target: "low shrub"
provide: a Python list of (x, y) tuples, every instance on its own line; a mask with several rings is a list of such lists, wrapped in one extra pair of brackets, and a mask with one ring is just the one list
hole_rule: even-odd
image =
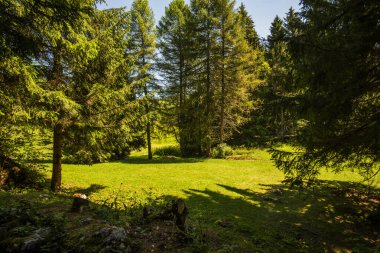
[(224, 143), (220, 144), (218, 144), (214, 149), (213, 147), (211, 154), (212, 158), (224, 159), (225, 158), (228, 156), (233, 155), (233, 149), (231, 147)]
[(181, 154), (180, 150), (178, 146), (166, 146), (164, 147), (156, 148), (154, 151), (154, 155), (161, 156), (177, 156), (177, 157), (181, 156)]
[(41, 171), (41, 166), (39, 165), (30, 163), (26, 164), (19, 163), (8, 157), (0, 156), (0, 188), (4, 189), (19, 188), (41, 188), (45, 182), (45, 178)]

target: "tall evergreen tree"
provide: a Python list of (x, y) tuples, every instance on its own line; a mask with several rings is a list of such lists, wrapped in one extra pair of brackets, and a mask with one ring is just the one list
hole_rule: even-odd
[(291, 178), (312, 178), (319, 174), (320, 167), (329, 167), (338, 172), (347, 166), (358, 169), (367, 180), (379, 171), (378, 164), (380, 156), (380, 130), (379, 75), (380, 71), (379, 50), (380, 33), (379, 18), (380, 5), (378, 1), (341, 0), (333, 1), (322, 0), (316, 1), (304, 0), (301, 14), (301, 21), (292, 30), (300, 33), (290, 37), (290, 49), (297, 73), (297, 82), (292, 91), (298, 104), (294, 112), (299, 114), (301, 125), (295, 144), (298, 148), (297, 152), (286, 152), (279, 150), (274, 150), (274, 157), (277, 165)]
[(194, 38), (197, 46), (196, 51), (196, 70), (197, 75), (192, 79), (196, 92), (191, 95), (191, 102), (193, 105), (193, 111), (197, 113), (195, 117), (197, 120), (197, 128), (195, 130), (197, 134), (197, 144), (199, 153), (208, 156), (211, 154), (212, 140), (215, 139), (212, 123), (213, 119), (213, 113), (215, 110), (215, 66), (216, 58), (219, 53), (217, 47), (216, 27), (218, 23), (218, 18), (215, 3), (213, 0), (191, 0), (191, 8), (193, 16), (193, 28), (196, 32)]
[(111, 143), (104, 140), (114, 133), (110, 128), (117, 130), (129, 127), (123, 120), (131, 115), (125, 114), (125, 108), (129, 107), (130, 87), (127, 82), (128, 72), (131, 68), (130, 64), (131, 60), (127, 58), (125, 51), (126, 42), (126, 27), (120, 24), (128, 24), (128, 19), (121, 10), (112, 12), (95, 12), (91, 17), (83, 16), (75, 26), (65, 27), (50, 27), (46, 25), (46, 35), (45, 40), (48, 46), (43, 56), (38, 60), (45, 73), (41, 77), (46, 95), (39, 99), (38, 105), (53, 117), (43, 121), (45, 125), (53, 129), (53, 171), (51, 185), (51, 190), (59, 190), (61, 185), (61, 179), (63, 147), (69, 146), (68, 151), (72, 151), (78, 155), (82, 156), (82, 161), (88, 163), (106, 159), (110, 148), (105, 145)]
[(188, 99), (191, 88), (189, 85), (192, 73), (193, 62), (192, 51), (193, 47), (192, 42), (192, 33), (190, 22), (191, 14), (189, 6), (182, 0), (173, 0), (166, 9), (165, 15), (160, 21), (158, 27), (158, 46), (161, 56), (159, 63), (159, 69), (165, 81), (165, 97), (170, 103), (174, 105), (173, 111), (169, 116), (171, 120), (175, 119), (176, 127), (178, 130), (178, 139), (180, 146), (181, 152), (183, 156), (191, 155), (193, 148), (192, 139), (194, 136), (192, 129), (192, 120), (189, 120), (188, 105)]
[(191, 4), (191, 19), (189, 19), (193, 39), (189, 44), (193, 46), (187, 55), (190, 60), (190, 74), (187, 78), (186, 108), (185, 113), (187, 121), (185, 133), (192, 133), (187, 140), (193, 142), (187, 146), (191, 146), (194, 154), (209, 156), (212, 146), (227, 141), (233, 132), (243, 123), (250, 104), (248, 95), (250, 89), (260, 77), (259, 71), (264, 61), (262, 53), (257, 49), (250, 47), (245, 37), (243, 21), (234, 9), (234, 1), (224, 0), (193, 0)]
[(215, 70), (217, 74), (216, 79), (216, 106), (217, 134), (217, 139), (215, 142), (219, 144), (228, 140), (232, 134), (245, 120), (251, 107), (249, 95), (253, 87), (257, 72), (261, 65), (257, 61), (257, 57), (260, 57), (258, 48), (255, 49), (249, 46), (243, 31), (245, 27), (243, 22), (234, 10), (235, 1), (224, 0), (220, 0), (216, 2), (216, 8), (220, 17), (219, 22), (216, 28), (219, 54), (217, 57)]
[(257, 49), (261, 47), (260, 42), (260, 38), (255, 28), (255, 25), (244, 4), (242, 3), (239, 8), (238, 11), (240, 22), (242, 26), (242, 30), (245, 34), (245, 38), (249, 45), (255, 49)]
[(154, 17), (153, 12), (149, 6), (149, 0), (135, 0), (132, 5), (131, 14), (132, 23), (131, 24), (131, 41), (128, 49), (129, 53), (133, 54), (136, 58), (137, 65), (134, 73), (135, 79), (135, 90), (137, 98), (142, 98), (144, 101), (144, 105), (146, 124), (146, 138), (148, 149), (148, 158), (152, 160), (152, 150), (151, 141), (152, 137), (153, 117), (155, 102), (155, 94), (157, 93), (158, 87), (155, 81), (153, 70), (153, 66), (155, 59), (156, 41), (155, 43), (156, 37)]
[[(43, 5), (39, 1), (29, 0), (15, 2), (7, 1), (0, 1), (1, 11), (2, 34), (1, 53), (5, 53), (2, 63), (2, 85), (4, 85), (3, 94), (10, 99), (10, 107), (19, 108), (18, 115), (14, 114), (18, 126), (27, 120), (34, 125), (38, 124), (54, 126), (55, 130), (54, 161), (53, 169), (52, 188), (54, 190), (60, 187), (60, 160), (61, 140), (58, 133), (62, 130), (61, 126), (66, 123), (59, 120), (64, 112), (70, 112), (70, 117), (75, 115), (79, 107), (76, 102), (68, 98), (65, 93), (69, 88), (68, 81), (64, 79), (64, 57), (71, 57), (72, 52), (83, 53), (88, 50), (90, 55), (94, 53), (92, 43), (86, 43), (87, 39), (83, 36), (79, 36), (80, 32), (88, 28), (85, 24), (82, 30), (82, 22), (87, 19), (94, 11), (95, 1), (62, 1), (58, 3), (54, 1), (45, 1)], [(12, 123), (9, 119), (3, 119), (8, 124)], [(10, 87), (16, 88), (14, 93)], [(19, 66), (15, 68), (11, 66)]]
[(277, 16), (274, 20), (270, 29), (271, 33), (268, 37), (267, 59), (271, 68), (271, 72), (268, 77), (268, 84), (265, 90), (264, 100), (263, 102), (269, 117), (270, 121), (269, 125), (275, 128), (272, 134), (284, 143), (285, 137), (290, 135), (295, 128), (295, 120), (296, 116), (291, 111), (286, 109), (291, 105), (292, 101), (290, 91), (294, 81), (293, 78), (294, 74), (293, 72), (292, 59), (289, 53), (288, 43), (287, 38), (291, 35), (285, 27), (292, 27), (287, 21), (291, 19), (295, 22), (297, 17), (293, 9), (291, 8), (287, 16), (285, 23)]

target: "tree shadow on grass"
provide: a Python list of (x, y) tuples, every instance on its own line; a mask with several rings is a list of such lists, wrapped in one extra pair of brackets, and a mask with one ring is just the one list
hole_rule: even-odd
[[(362, 184), (334, 181), (319, 181), (317, 185), (309, 189), (301, 190), (291, 189), (283, 185), (260, 185), (261, 189), (257, 192), (228, 185), (218, 184), (220, 191), (190, 189), (184, 191), (186, 195), (185, 200), (189, 208), (190, 234), (196, 240), (197, 234), (201, 230), (201, 241), (209, 245), (211, 250), (229, 249), (229, 252), (379, 252), (380, 246), (379, 230), (369, 223), (366, 218), (376, 207), (380, 202), (380, 190), (373, 188), (370, 195), (366, 194)], [(68, 213), (72, 202), (72, 193), (78, 192), (90, 195), (106, 187), (101, 185), (92, 185), (87, 188), (71, 188), (57, 195), (52, 193), (44, 194), (40, 192), (0, 192), (0, 203), (5, 203), (11, 199), (21, 198), (36, 202), (36, 209), (40, 212), (55, 214), (63, 212), (68, 222), (66, 227), (71, 239), (65, 243), (78, 242), (71, 249), (84, 244), (80, 240), (83, 233), (87, 234), (96, 232), (106, 225), (101, 219), (97, 220), (96, 215), (105, 215), (119, 220), (127, 212), (96, 203), (91, 203), (91, 209), (86, 208), (82, 214)], [(142, 216), (141, 206), (137, 205), (134, 211), (138, 216)], [(162, 197), (166, 202), (177, 197), (168, 195)], [(156, 223), (143, 225), (156, 228)], [(135, 239), (137, 240), (153, 240), (145, 237)], [(87, 224), (88, 217), (93, 217), (93, 221)], [(159, 238), (162, 242), (166, 243), (163, 238)], [(165, 230), (160, 236), (165, 236)], [(133, 210), (127, 210), (129, 214)]]
[(317, 185), (310, 189), (300, 191), (291, 189), (283, 185), (262, 185), (262, 193), (225, 185), (218, 185), (223, 191), (227, 190), (233, 193), (236, 197), (229, 196), (217, 191), (206, 190), (202, 191), (193, 189), (185, 191), (187, 195), (187, 201), (195, 217), (207, 217), (208, 223), (227, 238), (231, 238), (231, 243), (238, 243), (249, 252), (294, 252), (380, 252), (380, 239), (377, 228), (370, 224), (367, 220), (367, 216), (374, 211), (380, 202), (380, 190), (372, 188), (372, 195), (366, 195), (362, 184), (334, 181), (319, 181)]
[(91, 184), (89, 187), (85, 188), (73, 188), (65, 189), (65, 192), (70, 193), (79, 193), (84, 194), (88, 196), (89, 196), (102, 190), (108, 188), (108, 186), (101, 185), (97, 184)]
[(119, 162), (130, 164), (170, 164), (197, 163), (202, 162), (206, 159), (202, 158), (190, 158), (170, 157), (172, 156), (165, 157), (153, 158), (152, 160), (148, 160), (146, 156), (133, 156)]

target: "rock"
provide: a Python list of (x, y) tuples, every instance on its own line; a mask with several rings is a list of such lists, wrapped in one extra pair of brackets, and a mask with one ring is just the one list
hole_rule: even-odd
[(97, 240), (101, 246), (101, 250), (98, 251), (104, 253), (113, 252), (129, 252), (130, 247), (127, 243), (127, 234), (124, 228), (120, 227), (112, 226), (108, 226), (101, 229), (94, 234), (95, 237), (97, 237)]
[(21, 245), (20, 250), (22, 252), (38, 252), (39, 250), (39, 248), (44, 241), (49, 235), (51, 233), (51, 229), (49, 228), (41, 228), (37, 230), (33, 233), (33, 234), (25, 238)]
[(80, 221), (81, 226), (82, 225), (90, 225), (88, 224), (92, 223), (93, 219), (91, 218), (87, 218)]
[(105, 242), (108, 243), (119, 242), (123, 242), (126, 238), (126, 232), (123, 228), (115, 227), (111, 230), (111, 232), (107, 238), (106, 238)]
[(219, 220), (215, 222), (217, 223), (215, 224), (219, 224), (218, 225), (224, 228), (229, 228), (233, 227), (233, 223), (231, 221), (225, 220)]
[(120, 227), (113, 226), (111, 227), (107, 227), (103, 228), (94, 234), (96, 235), (95, 236), (101, 237), (103, 240), (103, 244), (106, 245), (111, 245), (123, 243), (125, 240), (127, 235), (125, 229)]

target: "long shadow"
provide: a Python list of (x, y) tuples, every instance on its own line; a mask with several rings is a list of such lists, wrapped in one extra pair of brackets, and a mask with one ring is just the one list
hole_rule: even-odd
[(105, 186), (97, 184), (92, 184), (87, 188), (74, 188), (66, 189), (66, 192), (71, 193), (79, 193), (84, 194), (88, 196), (92, 195), (92, 194), (104, 189), (108, 187), (106, 186)]
[[(203, 241), (210, 246), (210, 250), (231, 249), (227, 252), (379, 252), (379, 245), (380, 239), (377, 228), (370, 224), (367, 220), (367, 216), (374, 211), (380, 202), (380, 190), (372, 187), (370, 195), (366, 194), (364, 186), (359, 184), (335, 181), (320, 181), (314, 187), (300, 191), (295, 189), (290, 189), (284, 185), (260, 185), (260, 192), (255, 192), (248, 189), (242, 189), (229, 185), (217, 184), (221, 191), (192, 189), (184, 190), (186, 202), (189, 208), (189, 218), (191, 226), (202, 226)], [(72, 198), (72, 192), (78, 192), (85, 193), (89, 195), (105, 188), (101, 185), (92, 185), (86, 189), (72, 188), (63, 193), (65, 201), (54, 199), (54, 195), (50, 195), (37, 206), (42, 209), (46, 208), (51, 214), (63, 210), (69, 223), (67, 229), (73, 237), (69, 241), (78, 241), (78, 247), (85, 244), (79, 240), (82, 232), (93, 227), (98, 230), (102, 227), (104, 223), (93, 221), (89, 224), (81, 225), (88, 217), (92, 217), (94, 209), (98, 215), (100, 210), (109, 217), (111, 210), (115, 213), (114, 217), (124, 224), (121, 217), (125, 214), (124, 210), (105, 209), (100, 203), (92, 203), (92, 210), (85, 209), (84, 214), (80, 215), (72, 215), (68, 213)], [(44, 197), (40, 192), (23, 194), (5, 193), (0, 193), (0, 199), (33, 198), (39, 201)], [(130, 207), (129, 213), (134, 212), (141, 216), (141, 207)], [(176, 197), (167, 195), (161, 198), (168, 200)], [(95, 245), (95, 241), (88, 241)]]
[(376, 227), (367, 221), (367, 216), (374, 212), (380, 200), (380, 193), (379, 189), (372, 188), (372, 195), (366, 195), (364, 187), (359, 184), (334, 181), (320, 181), (319, 184), (310, 189), (301, 191), (291, 189), (282, 185), (262, 185), (262, 193), (255, 192), (226, 185), (217, 185), (223, 189), (234, 193), (237, 197), (232, 197), (217, 191), (205, 190), (190, 190), (184, 191), (187, 195), (187, 200), (195, 216), (207, 217), (208, 222), (231, 238), (246, 241), (246, 252), (286, 252), (367, 252), (371, 250), (375, 252), (380, 249), (380, 238)]
[(169, 164), (198, 163), (202, 162), (206, 159), (202, 158), (190, 158), (170, 157), (165, 157), (155, 158), (151, 160), (147, 159), (147, 157), (145, 156), (134, 156), (120, 161), (121, 163), (134, 164)]

